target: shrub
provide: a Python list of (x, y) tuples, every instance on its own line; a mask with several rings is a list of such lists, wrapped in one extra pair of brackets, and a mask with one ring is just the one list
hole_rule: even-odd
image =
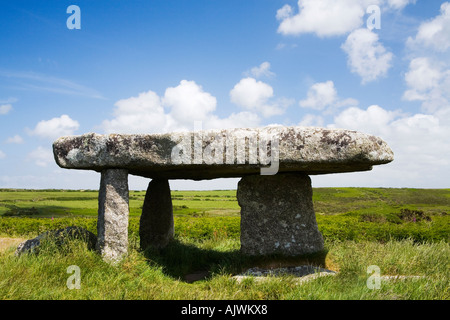
[(398, 213), (398, 217), (402, 220), (408, 222), (418, 222), (423, 220), (427, 221), (431, 221), (431, 218), (427, 215), (421, 210), (420, 210), (401, 209), (400, 213)]
[(387, 219), (385, 215), (374, 213), (365, 213), (360, 215), (360, 221), (365, 222), (371, 222), (382, 223), (387, 222)]
[(20, 208), (18, 207), (13, 205), (9, 205), (9, 210), (2, 215), (5, 216), (26, 216), (37, 215), (40, 213), (39, 212), (35, 207), (27, 208)]

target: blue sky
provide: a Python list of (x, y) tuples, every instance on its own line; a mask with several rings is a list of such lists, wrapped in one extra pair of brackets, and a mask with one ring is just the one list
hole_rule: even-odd
[[(60, 169), (53, 160), (51, 143), (60, 136), (90, 132), (151, 133), (193, 129), (194, 121), (202, 121), (203, 128), (254, 127), (275, 124), (347, 128), (374, 134), (388, 142), (395, 154), (394, 163), (376, 167), (370, 172), (316, 176), (312, 177), (313, 186), (348, 186), (448, 188), (450, 179), (450, 17), (450, 2), (423, 0), (273, 0), (183, 1), (179, 0), (137, 1), (1, 1), (0, 23), (0, 188), (43, 188), (96, 189), (99, 183), (99, 173)], [(172, 189), (213, 189), (236, 188), (237, 178), (201, 182), (171, 181)], [(66, 11), (71, 4), (80, 7), (80, 29), (69, 29), (66, 22), (73, 14)], [(130, 189), (145, 189), (148, 180), (130, 176)], [(379, 17), (366, 9), (374, 4), (380, 11)], [(367, 24), (368, 20), (380, 23), (379, 28), (374, 24)]]

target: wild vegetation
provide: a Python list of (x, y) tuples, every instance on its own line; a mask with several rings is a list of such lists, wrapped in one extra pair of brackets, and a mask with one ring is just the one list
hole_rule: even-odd
[[(312, 299), (449, 299), (449, 281), (450, 189), (315, 188), (313, 198), (319, 229), (324, 236), (326, 251), (313, 255), (293, 258), (276, 256), (253, 258), (243, 256), (239, 253), (240, 217), (234, 190), (202, 191), (172, 191), (175, 220), (175, 240), (163, 251), (140, 250), (138, 229), (140, 212), (145, 195), (145, 191), (130, 191), (129, 256), (118, 265), (112, 266), (102, 261), (98, 254), (89, 250), (82, 242), (74, 241), (67, 247), (58, 248), (48, 241), (38, 255), (14, 256), (15, 247), (10, 242), (0, 250), (0, 299), (271, 299), (275, 300)], [(46, 231), (73, 225), (81, 226), (96, 234), (97, 191), (0, 189), (0, 239), (28, 239)], [(260, 283), (251, 277), (239, 283), (232, 277), (252, 266), (271, 267), (295, 265), (312, 263), (338, 272), (336, 276), (324, 277), (299, 285), (292, 276), (272, 277)], [(382, 275), (399, 275), (410, 277), (383, 281), (380, 289), (368, 289), (368, 268), (371, 264), (378, 266)], [(81, 288), (76, 290), (67, 289), (67, 267), (77, 265), (81, 271)]]

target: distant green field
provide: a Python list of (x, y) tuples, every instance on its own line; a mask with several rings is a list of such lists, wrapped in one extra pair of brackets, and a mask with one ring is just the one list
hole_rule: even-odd
[[(406, 189), (384, 188), (313, 188), (313, 199), (316, 215), (333, 215), (347, 213), (371, 213), (386, 214), (399, 211), (403, 208), (422, 210), (430, 214), (450, 213), (450, 189)], [(0, 215), (30, 215), (44, 217), (60, 217), (77, 215), (96, 216), (98, 204), (98, 192), (93, 190), (78, 190), (74, 191), (60, 190), (34, 190), (0, 189)], [(186, 216), (235, 216), (239, 215), (240, 208), (236, 199), (236, 190), (194, 191), (175, 191), (172, 194), (175, 215)], [(130, 191), (130, 216), (140, 216), (146, 191)]]
[[(8, 189), (0, 189), (0, 215), (11, 216), (58, 217), (64, 217), (76, 215), (97, 216), (98, 200), (98, 191), (90, 190), (30, 190)], [(238, 215), (240, 210), (239, 206), (236, 199), (236, 191), (227, 190), (225, 191), (172, 191), (172, 196), (175, 215)], [(135, 216), (140, 215), (145, 196), (145, 191), (129, 191), (130, 216)]]
[[(327, 240), (365, 240), (386, 241), (390, 239), (404, 239), (411, 238), (417, 241), (448, 241), (450, 236), (450, 189), (401, 189), (379, 188), (314, 188), (313, 199), (319, 230)], [(95, 233), (98, 202), (98, 192), (91, 190), (70, 191), (66, 190), (30, 190), (0, 189), (0, 234), (36, 233), (69, 223), (81, 223)], [(240, 208), (236, 199), (236, 190), (217, 190), (215, 191), (172, 191), (172, 196), (176, 231), (181, 235), (200, 239), (213, 237), (222, 234), (238, 239), (240, 231)], [(139, 220), (146, 191), (130, 191), (129, 197), (130, 209), (130, 234), (138, 235)], [(27, 220), (10, 220), (15, 218), (29, 218)]]
[(439, 214), (443, 212), (450, 212), (450, 189), (422, 189), (400, 188), (315, 188), (313, 195), (313, 199), (315, 210), (317, 214), (338, 214), (350, 212), (367, 213), (383, 213), (398, 212), (401, 208), (405, 208), (425, 211), (430, 214)]

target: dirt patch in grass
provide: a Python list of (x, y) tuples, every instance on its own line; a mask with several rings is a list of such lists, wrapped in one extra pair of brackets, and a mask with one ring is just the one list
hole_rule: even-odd
[(0, 237), (0, 253), (2, 253), (6, 251), (11, 247), (13, 246), (17, 246), (17, 245), (27, 239), (19, 238), (10, 238)]
[(215, 216), (238, 216), (240, 212), (240, 210), (230, 209), (218, 209), (216, 210), (209, 210), (206, 212), (210, 215)]

